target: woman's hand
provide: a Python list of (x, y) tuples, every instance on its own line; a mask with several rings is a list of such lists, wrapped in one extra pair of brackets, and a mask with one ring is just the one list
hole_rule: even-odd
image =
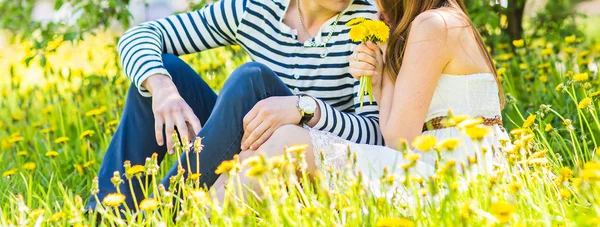
[(372, 84), (374, 89), (380, 89), (381, 85), (383, 70), (383, 57), (380, 49), (378, 45), (370, 41), (365, 44), (361, 44), (355, 47), (353, 54), (350, 57), (350, 73), (355, 79), (360, 80), (360, 77), (365, 76), (372, 76)]
[[(178, 91), (175, 85), (169, 77), (162, 75), (152, 75), (142, 85), (152, 93), (152, 108), (155, 119), (155, 133), (157, 144), (162, 147), (166, 139), (167, 150), (170, 155), (174, 153), (173, 146), (174, 142), (171, 134), (176, 127), (182, 140), (185, 138), (190, 141), (201, 131), (201, 123), (191, 108), (181, 96)], [(166, 138), (163, 138), (163, 125), (165, 129)]]

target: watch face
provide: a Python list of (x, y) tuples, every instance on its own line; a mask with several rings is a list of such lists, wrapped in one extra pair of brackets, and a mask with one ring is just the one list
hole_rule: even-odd
[(317, 107), (317, 105), (316, 101), (312, 98), (308, 96), (302, 96), (299, 101), (299, 107), (307, 114), (313, 114), (315, 111)]

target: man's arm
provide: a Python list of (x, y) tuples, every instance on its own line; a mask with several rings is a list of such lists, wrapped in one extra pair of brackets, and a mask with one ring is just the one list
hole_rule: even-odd
[(162, 64), (161, 54), (166, 53), (181, 55), (193, 53), (220, 46), (230, 45), (236, 43), (237, 28), (245, 10), (247, 0), (221, 0), (192, 12), (175, 15), (159, 20), (143, 23), (128, 30), (119, 40), (118, 49), (122, 65), (126, 74), (133, 82), (143, 96), (149, 96), (153, 95), (143, 85), (144, 81), (153, 75), (165, 75), (171, 77)]

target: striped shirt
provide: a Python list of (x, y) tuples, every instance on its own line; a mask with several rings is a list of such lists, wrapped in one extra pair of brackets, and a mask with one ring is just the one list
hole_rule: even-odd
[[(175, 15), (162, 19), (141, 24), (130, 29), (121, 38), (118, 44), (118, 49), (125, 72), (145, 97), (151, 94), (140, 84), (148, 77), (155, 74), (169, 75), (162, 62), (161, 53), (168, 53), (182, 55), (217, 47), (238, 44), (250, 55), (253, 61), (262, 63), (271, 68), (294, 93), (304, 93), (316, 98), (321, 111), (320, 121), (312, 128), (329, 132), (347, 140), (358, 143), (383, 145), (383, 140), (378, 123), (378, 110), (376, 103), (370, 104), (367, 100), (360, 110), (358, 98), (359, 82), (349, 74), (349, 58), (356, 43), (350, 42), (348, 34), (349, 28), (345, 26), (346, 22), (357, 17), (371, 18), (377, 11), (376, 6), (368, 0), (353, 0), (350, 6), (341, 15), (331, 39), (326, 44), (328, 55), (324, 58), (320, 57), (325, 48), (307, 48), (297, 40), (298, 31), (289, 27), (282, 22), (290, 0), (220, 0), (196, 11)], [(321, 27), (320, 33), (313, 39), (318, 44), (325, 41), (332, 28), (336, 18), (332, 18)]]

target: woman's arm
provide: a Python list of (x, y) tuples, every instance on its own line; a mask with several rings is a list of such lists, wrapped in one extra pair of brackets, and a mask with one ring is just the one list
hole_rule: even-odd
[(382, 88), (380, 108), (380, 115), (381, 129), (387, 146), (395, 149), (401, 139), (412, 140), (421, 133), (428, 109), (438, 82), (444, 68), (451, 60), (453, 55), (451, 45), (448, 41), (448, 31), (445, 20), (436, 12), (425, 12), (418, 16), (413, 23), (408, 39), (401, 69), (393, 88), (390, 85), (392, 80), (385, 80)]

